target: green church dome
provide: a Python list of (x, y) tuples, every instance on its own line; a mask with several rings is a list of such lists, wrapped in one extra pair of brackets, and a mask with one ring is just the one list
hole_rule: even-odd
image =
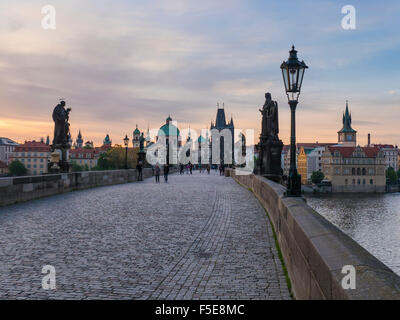
[(172, 119), (169, 115), (168, 118), (166, 120), (166, 124), (165, 124), (162, 126), (160, 128), (158, 132), (158, 136), (178, 136), (180, 135), (180, 131), (179, 130), (176, 126), (171, 123)]
[(180, 131), (179, 130), (175, 125), (171, 124), (165, 124), (159, 129), (158, 134), (158, 136), (178, 136), (180, 135)]

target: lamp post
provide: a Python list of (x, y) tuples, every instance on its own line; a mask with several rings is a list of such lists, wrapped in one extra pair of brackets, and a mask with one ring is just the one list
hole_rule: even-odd
[(127, 135), (125, 135), (127, 136), (123, 139), (125, 147), (125, 169), (128, 169), (127, 158), (128, 149), (129, 139)]
[(281, 67), (286, 92), (291, 112), (291, 132), (290, 163), (289, 175), (287, 183), (287, 196), (296, 197), (301, 196), (301, 176), (298, 174), (296, 166), (296, 143), (295, 120), (295, 113), (298, 102), (298, 98), (300, 94), (302, 82), (303, 80), (305, 69), (308, 68), (304, 61), (299, 61), (297, 57), (297, 52), (293, 44), (291, 52), (289, 50), (289, 59), (281, 64), (280, 69)]

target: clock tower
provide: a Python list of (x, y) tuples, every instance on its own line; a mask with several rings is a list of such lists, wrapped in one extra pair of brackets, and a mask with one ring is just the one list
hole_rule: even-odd
[(351, 126), (351, 115), (349, 112), (348, 105), (348, 101), (346, 101), (346, 107), (345, 111), (343, 115), (343, 128), (339, 131), (338, 132), (338, 143), (343, 145), (344, 146), (356, 146), (356, 135), (357, 131), (354, 130)]

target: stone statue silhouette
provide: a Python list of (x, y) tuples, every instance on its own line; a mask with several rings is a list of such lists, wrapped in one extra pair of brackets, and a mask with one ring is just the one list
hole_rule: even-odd
[(279, 131), (278, 112), (278, 106), (277, 102), (272, 100), (270, 93), (265, 93), (265, 102), (262, 109), (259, 109), (262, 115), (262, 128), (260, 138), (260, 142), (257, 146), (259, 153), (259, 157), (257, 160), (257, 173), (266, 176), (275, 181), (279, 181), (282, 175), (281, 160), (281, 152), (283, 147), (283, 143), (278, 136)]
[(263, 109), (258, 110), (262, 113), (262, 129), (261, 136), (269, 140), (279, 140), (278, 135), (279, 131), (278, 110), (278, 106), (277, 102), (272, 100), (270, 93), (266, 93), (265, 96), (266, 100), (263, 106)]
[(70, 108), (65, 109), (65, 101), (61, 101), (54, 109), (53, 112), (52, 117), (55, 124), (54, 130), (54, 134), (53, 145), (67, 145), (68, 143), (69, 129), (69, 113), (72, 109)]
[(142, 151), (140, 152), (144, 151), (144, 143), (145, 139), (142, 131), (140, 138), (139, 136), (140, 151)]

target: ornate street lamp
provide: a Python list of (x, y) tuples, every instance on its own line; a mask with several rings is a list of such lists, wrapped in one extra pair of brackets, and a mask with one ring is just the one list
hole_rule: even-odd
[(129, 143), (129, 139), (127, 135), (125, 135), (127, 136), (123, 139), (125, 147), (125, 169), (128, 169), (127, 160), (128, 147)]
[(291, 110), (291, 137), (290, 160), (290, 164), (289, 175), (287, 183), (287, 196), (297, 197), (301, 195), (301, 176), (297, 173), (296, 162), (296, 146), (295, 123), (295, 113), (298, 102), (305, 70), (308, 66), (302, 61), (300, 62), (297, 57), (297, 52), (293, 44), (291, 52), (289, 51), (290, 56), (288, 60), (283, 62), (280, 67), (281, 68), (286, 92), (288, 98), (288, 102)]

